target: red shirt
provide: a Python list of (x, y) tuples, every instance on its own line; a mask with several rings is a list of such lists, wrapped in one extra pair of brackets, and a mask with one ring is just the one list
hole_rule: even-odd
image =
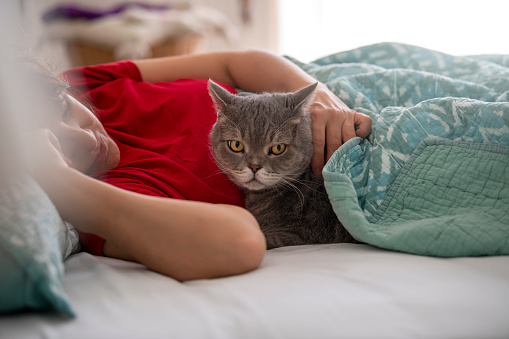
[[(140, 71), (130, 60), (102, 65), (72, 69), (63, 73), (72, 88), (84, 93), (79, 99), (87, 98), (95, 108), (99, 119), (120, 150), (120, 162), (116, 169), (92, 174), (95, 178), (123, 189), (153, 196), (244, 206), (244, 197), (242, 191), (229, 180), (219, 169), (215, 163), (210, 151), (209, 133), (217, 118), (207, 87), (207, 80), (184, 79), (173, 82), (148, 83), (142, 81)], [(83, 250), (95, 254), (101, 254), (104, 240), (98, 236), (80, 233)], [(234, 93), (233, 87), (225, 87)]]

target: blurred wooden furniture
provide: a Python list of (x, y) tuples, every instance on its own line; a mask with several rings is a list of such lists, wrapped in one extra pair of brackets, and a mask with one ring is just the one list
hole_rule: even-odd
[[(78, 40), (71, 40), (66, 43), (69, 56), (72, 66), (81, 66), (92, 65), (116, 61), (113, 48), (94, 44), (89, 42)], [(186, 35), (184, 36), (168, 39), (158, 44), (151, 46), (151, 58), (168, 56), (190, 54), (197, 51), (203, 37), (196, 35)]]

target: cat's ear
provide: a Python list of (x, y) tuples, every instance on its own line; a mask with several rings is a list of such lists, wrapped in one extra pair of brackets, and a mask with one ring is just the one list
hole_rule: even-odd
[(218, 113), (222, 111), (225, 107), (227, 105), (232, 103), (235, 97), (235, 96), (219, 85), (210, 79), (209, 79), (208, 83), (208, 87), (209, 93), (211, 97), (215, 104)]
[(314, 97), (314, 93), (317, 87), (318, 83), (319, 82), (317, 82), (313, 84), (303, 88), (297, 91), (292, 94), (292, 100), (288, 101), (291, 103), (291, 109), (298, 109), (299, 107), (304, 106), (310, 103)]

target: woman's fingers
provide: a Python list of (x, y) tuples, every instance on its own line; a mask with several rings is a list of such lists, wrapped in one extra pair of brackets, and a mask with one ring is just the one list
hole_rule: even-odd
[(326, 122), (324, 119), (322, 114), (315, 109), (315, 110), (311, 112), (312, 126), (312, 131), (313, 153), (311, 165), (312, 165), (312, 170), (315, 175), (321, 175), (322, 170), (324, 166), (325, 160), (325, 154), (326, 132)]
[(31, 149), (31, 157), (33, 173), (36, 177), (40, 176), (44, 177), (51, 174), (54, 168), (61, 166), (67, 167), (68, 166), (72, 166), (72, 161), (63, 155), (59, 141), (51, 131), (47, 129), (41, 129), (36, 131), (32, 134), (30, 147)]
[(367, 137), (371, 129), (371, 118), (363, 114), (357, 112), (351, 109), (347, 106), (324, 85), (320, 83), (314, 101), (310, 108), (310, 115), (312, 123), (313, 145), (312, 170), (315, 175), (320, 175), (325, 163), (342, 144), (357, 136), (362, 137)]
[(356, 136), (360, 137), (365, 138), (370, 134), (372, 125), (372, 119), (368, 116), (364, 114), (358, 113), (357, 113), (354, 118), (354, 122), (356, 127), (358, 127), (356, 131), (355, 130)]
[[(346, 138), (351, 137), (352, 131), (348, 131), (348, 119), (344, 119), (346, 118), (343, 111), (338, 114), (335, 112), (331, 112), (331, 116), (326, 127), (326, 155), (325, 162), (329, 160), (332, 155), (344, 142)], [(353, 131), (353, 125), (352, 128)]]

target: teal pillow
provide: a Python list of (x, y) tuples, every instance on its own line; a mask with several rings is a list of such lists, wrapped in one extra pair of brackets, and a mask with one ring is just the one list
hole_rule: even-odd
[(70, 317), (74, 316), (73, 310), (62, 286), (61, 279), (64, 271), (63, 260), (78, 248), (78, 238), (75, 229), (70, 225), (63, 222), (49, 198), (38, 184), (30, 176), (23, 176), (10, 182), (2, 187), (0, 197), (0, 313), (8, 313), (27, 309), (38, 310), (52, 310), (60, 312)]

